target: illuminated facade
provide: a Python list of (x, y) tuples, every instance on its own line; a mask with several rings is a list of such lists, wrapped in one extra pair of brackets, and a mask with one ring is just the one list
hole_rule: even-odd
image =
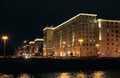
[(70, 55), (77, 56), (95, 56), (96, 51), (96, 47), (95, 45), (98, 41), (98, 35), (97, 30), (98, 32), (97, 28), (98, 29), (96, 22), (96, 16), (98, 15), (94, 14), (87, 14), (81, 13), (77, 15), (63, 23), (55, 27), (54, 30), (53, 38), (54, 44), (54, 51), (56, 56), (72, 56)]
[(33, 41), (35, 42), (34, 45), (34, 54), (37, 55), (43, 55), (43, 39), (37, 38)]
[(34, 41), (30, 41), (29, 44), (29, 50), (30, 54), (34, 54), (34, 44), (35, 42)]
[(77, 15), (59, 25), (55, 27), (46, 27), (44, 30), (44, 53), (49, 54), (49, 52), (53, 52), (54, 56), (68, 56), (85, 57), (93, 56), (106, 57), (118, 57), (120, 52), (120, 29), (120, 21), (116, 20), (109, 20), (101, 19), (97, 19), (97, 15), (95, 14), (91, 14), (81, 13)]
[(44, 35), (43, 40), (44, 38), (43, 44), (44, 42), (43, 46), (43, 50), (44, 52), (43, 55), (46, 56), (52, 56), (53, 54), (53, 32), (54, 28), (52, 26), (50, 27), (46, 27), (43, 31)]
[(43, 39), (37, 38), (33, 41), (30, 41), (29, 44), (29, 53), (33, 55), (43, 55)]
[(99, 45), (100, 43), (99, 51), (101, 56), (114, 57), (118, 57), (120, 54), (120, 21), (116, 20), (112, 20), (98, 19), (97, 22), (98, 20), (98, 25), (100, 33), (99, 31)]

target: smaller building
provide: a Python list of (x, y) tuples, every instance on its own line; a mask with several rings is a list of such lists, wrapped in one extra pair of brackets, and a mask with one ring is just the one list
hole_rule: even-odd
[(34, 41), (30, 41), (29, 44), (29, 50), (30, 54), (34, 54), (34, 44), (35, 42)]
[(39, 38), (36, 38), (34, 41), (34, 54), (38, 56), (38, 55), (42, 56), (43, 54), (43, 39)]
[(43, 36), (44, 42), (43, 40), (44, 43), (43, 48), (44, 54), (42, 55), (47, 56), (52, 56), (53, 54), (53, 30), (54, 30), (53, 26), (49, 27), (44, 28), (43, 32), (44, 34), (44, 38)]

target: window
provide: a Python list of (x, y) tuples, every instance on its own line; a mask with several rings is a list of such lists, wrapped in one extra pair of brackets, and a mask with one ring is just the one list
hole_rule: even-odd
[(114, 45), (114, 43), (111, 44)]
[(107, 21), (106, 23), (108, 24), (110, 22)]
[(106, 26), (109, 27), (109, 25)]
[(118, 30), (114, 31), (117, 33), (118, 33)]
[(114, 30), (111, 30), (111, 32), (114, 32)]
[(115, 40), (118, 41), (118, 39)]
[(88, 51), (88, 48), (87, 49)]
[(115, 22), (115, 24), (118, 24), (118, 22)]
[(114, 35), (115, 34), (110, 35), (113, 37)]
[(109, 32), (109, 29), (107, 29), (107, 32)]
[(119, 37), (117, 34), (116, 37)]
[(117, 28), (118, 28), (118, 26), (114, 26)]

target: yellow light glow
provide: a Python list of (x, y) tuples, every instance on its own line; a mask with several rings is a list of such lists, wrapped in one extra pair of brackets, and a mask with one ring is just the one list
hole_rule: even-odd
[(82, 39), (77, 40), (81, 43), (82, 41), (83, 43), (83, 39)]
[(105, 78), (105, 73), (101, 71), (95, 71), (93, 74), (93, 78)]
[(83, 39), (79, 39), (78, 42), (80, 43), (80, 47), (82, 45), (83, 41)]
[(98, 23), (99, 29), (99, 40), (102, 40), (101, 29), (101, 20), (103, 19), (98, 19)]
[(66, 44), (65, 40), (64, 42), (63, 40), (63, 44)]
[(95, 45), (98, 47), (101, 45), (97, 44)]
[(7, 40), (8, 38), (8, 36), (3, 36), (2, 38), (3, 40)]
[(68, 73), (60, 73), (60, 75), (56, 78), (70, 78), (70, 74)]
[(101, 27), (101, 19), (98, 19), (98, 25), (100, 29)]

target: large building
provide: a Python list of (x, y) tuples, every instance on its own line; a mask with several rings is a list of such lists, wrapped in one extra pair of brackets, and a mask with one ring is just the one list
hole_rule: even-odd
[(46, 27), (44, 30), (44, 46), (43, 46), (45, 54), (47, 55), (51, 52), (53, 52), (53, 55), (56, 56), (73, 56), (80, 57), (97, 56), (104, 57), (109, 56), (110, 58), (110, 56), (114, 57), (119, 56), (119, 49), (120, 31), (120, 21), (116, 20), (109, 20), (101, 19), (97, 19), (97, 15), (95, 14), (91, 14), (81, 13), (77, 15), (59, 25), (55, 27)]

